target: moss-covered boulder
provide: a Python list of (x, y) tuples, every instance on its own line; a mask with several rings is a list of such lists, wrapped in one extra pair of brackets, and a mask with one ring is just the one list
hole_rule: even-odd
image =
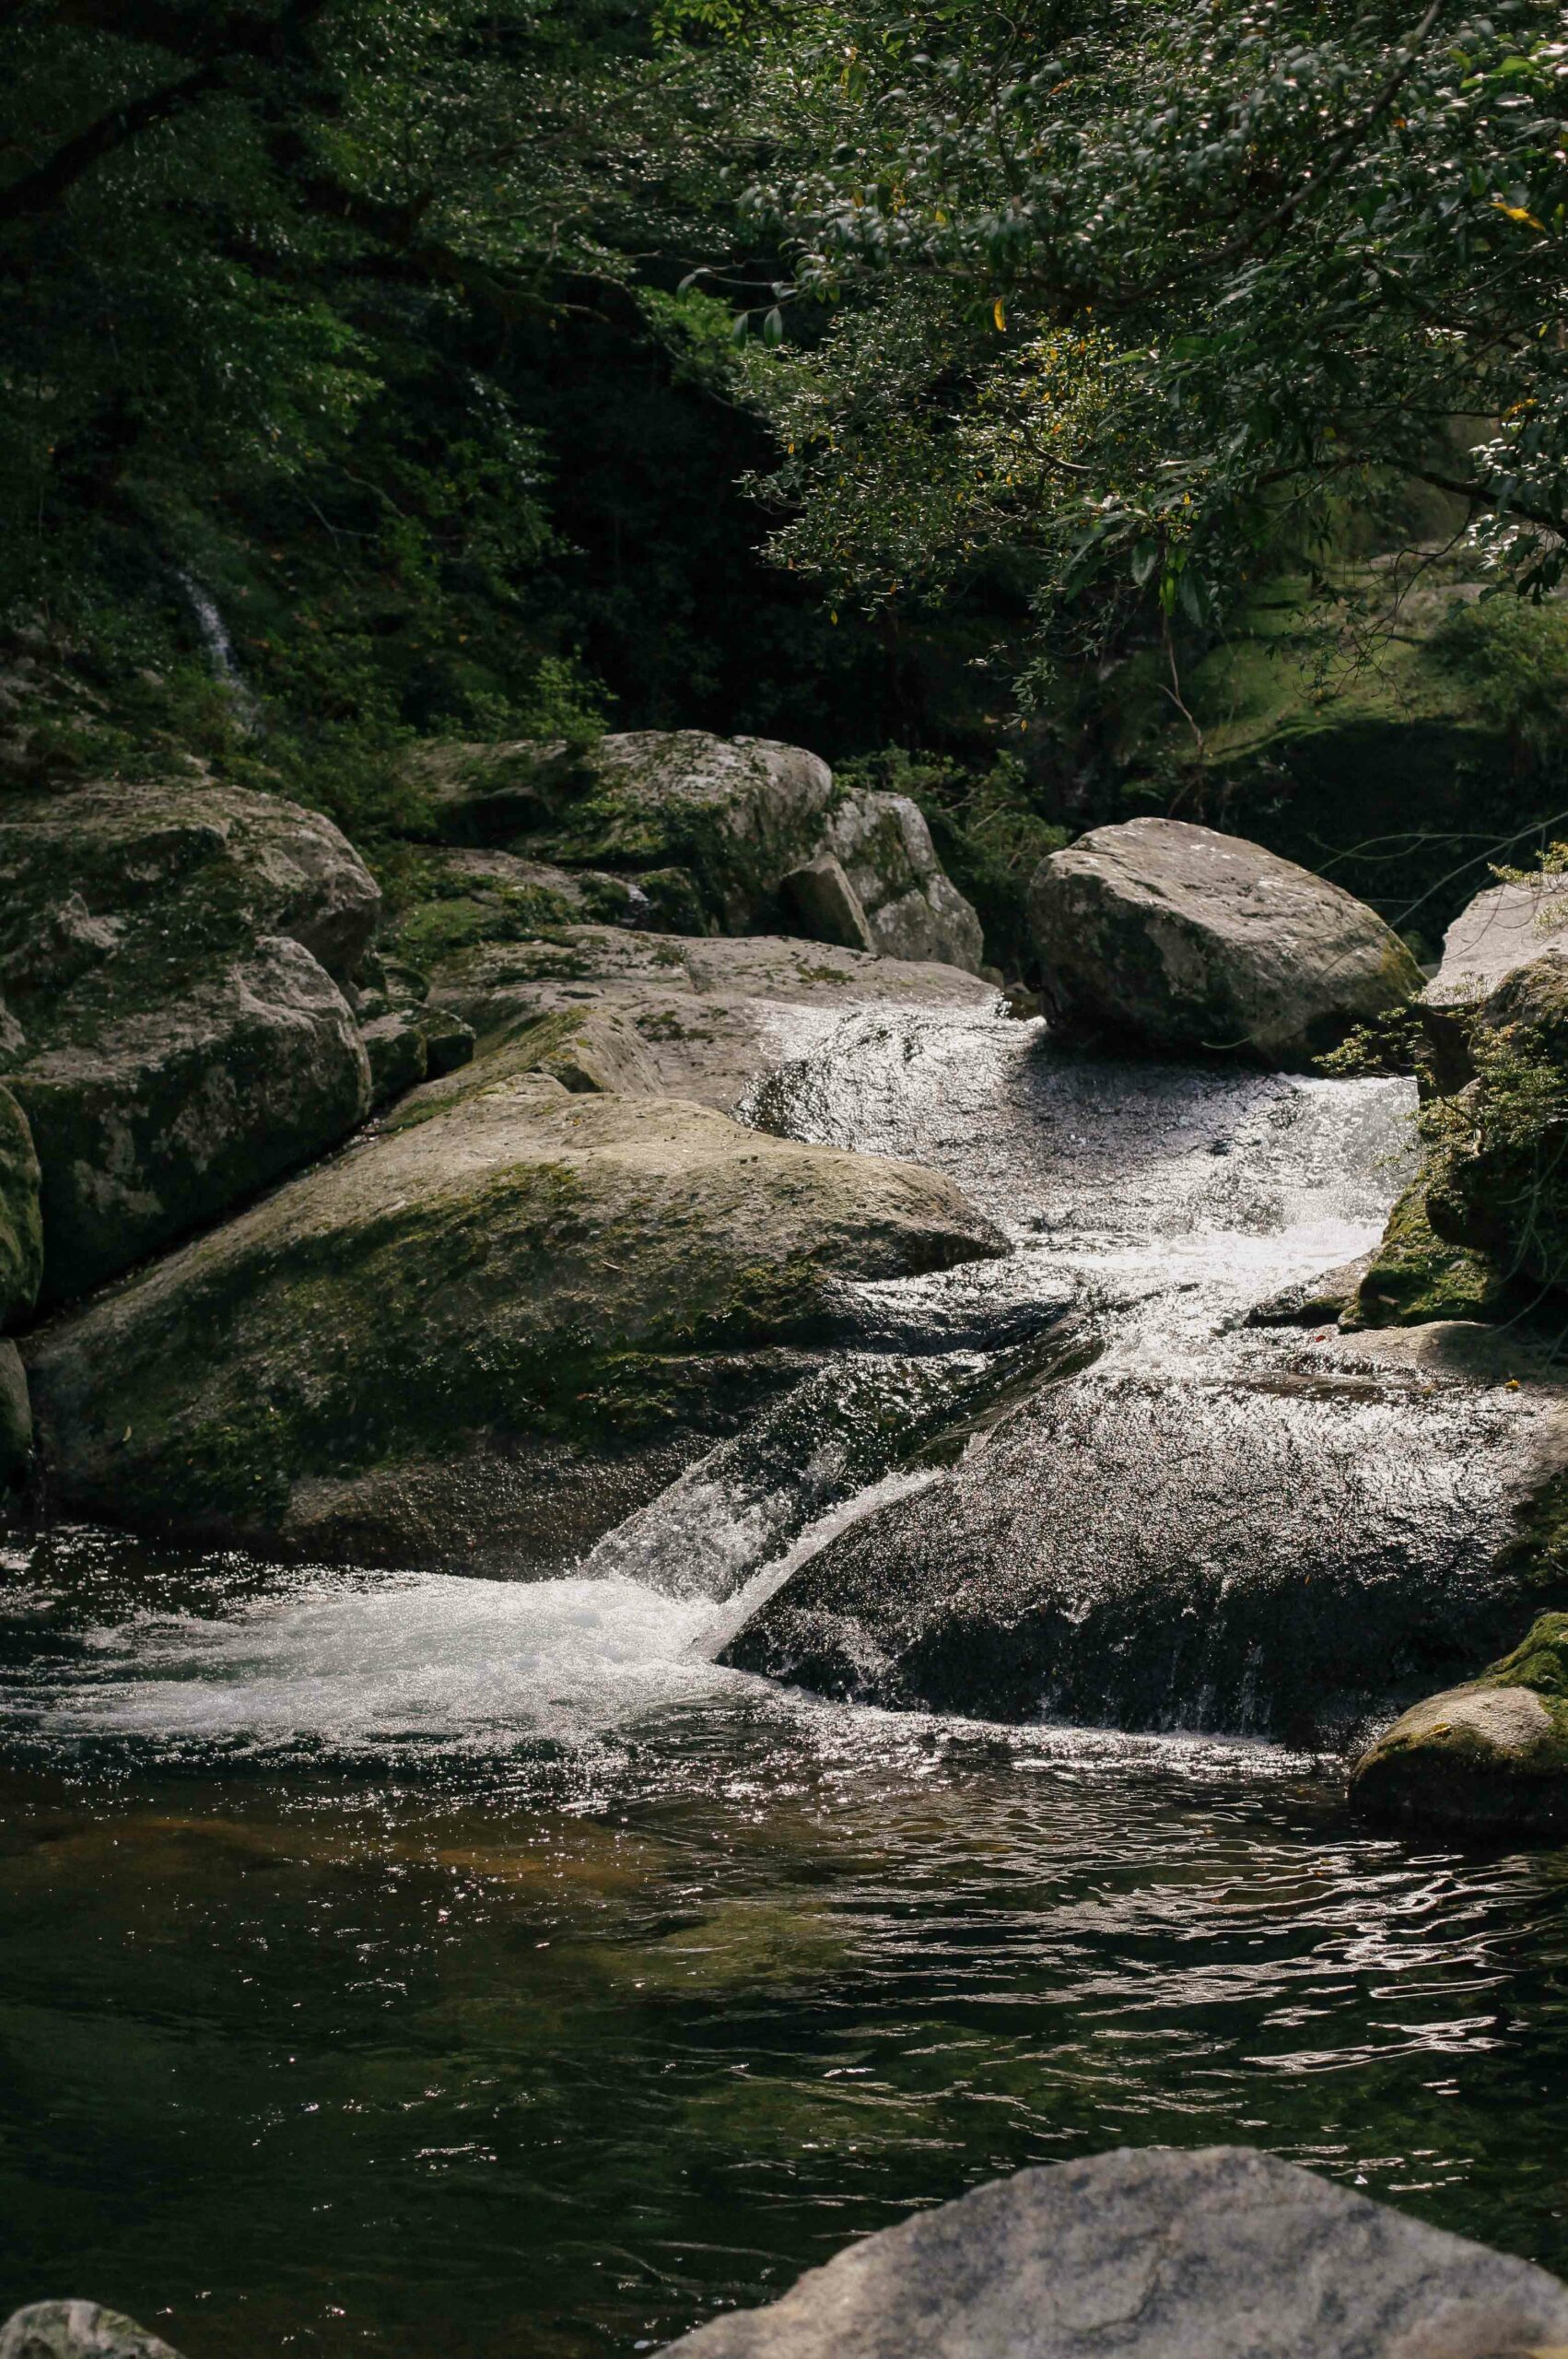
[(1431, 1172), (1423, 1172), (1400, 1196), (1391, 1213), (1381, 1242), (1372, 1256), (1344, 1311), (1343, 1324), (1352, 1330), (1451, 1320), (1487, 1320), (1506, 1313), (1515, 1293), (1502, 1271), (1484, 1255), (1437, 1235), (1426, 1206)]
[(35, 1410), (53, 1495), (70, 1511), (380, 1561), (558, 1566), (626, 1513), (854, 1321), (844, 1282), (935, 1269), (1001, 1250), (1000, 1239), (947, 1180), (907, 1167), (761, 1136), (693, 1103), (568, 1094), (555, 1080), (503, 1071), (431, 1115), (365, 1141), (45, 1332), (28, 1346)]
[(1410, 1823), (1436, 1824), (1476, 1831), (1527, 1831), (1557, 1834), (1568, 1831), (1568, 1614), (1542, 1614), (1520, 1647), (1472, 1682), (1423, 1701), (1403, 1715), (1358, 1762), (1352, 1781), (1352, 1802), (1368, 1816)]
[(453, 844), (504, 846), (515, 854), (560, 865), (636, 874), (678, 870), (693, 877), (709, 921), (731, 933), (745, 933), (780, 918), (782, 877), (817, 850), (835, 791), (831, 771), (814, 754), (776, 741), (688, 732), (608, 734), (587, 746), (538, 743), (429, 745), (416, 758), (445, 838)]
[(1327, 881), (1249, 842), (1188, 823), (1146, 818), (1094, 830), (1042, 863), (1031, 886), (1030, 914), (1047, 1008), (1059, 1023), (1146, 1050), (1226, 1056), (1274, 1067), (1302, 1067), (1340, 1041), (1350, 1029), (1404, 1003), (1421, 988), (1421, 974), (1408, 949), (1375, 912)]
[(42, 1237), (40, 1168), (29, 1124), (14, 1095), (0, 1086), (0, 1330), (26, 1315), (37, 1299), (42, 1273)]
[(16, 1030), (0, 1069), (28, 1119), (42, 1171), (44, 1300), (74, 1297), (340, 1140), (365, 1114), (370, 1088), (367, 1057), (343, 989), (363, 957), (380, 906), (378, 886), (330, 821), (278, 799), (193, 779), (163, 783), (103, 782), (0, 795), (0, 971)]
[(863, 910), (874, 947), (883, 955), (907, 960), (939, 961), (978, 973), (983, 957), (983, 930), (975, 910), (948, 877), (936, 853), (926, 820), (909, 796), (865, 791), (844, 796), (833, 808), (824, 831), (826, 849), (837, 858)]
[(411, 851), (397, 863), (391, 915), (380, 939), (382, 951), (425, 971), (485, 943), (521, 943), (566, 926), (590, 923), (619, 926), (636, 932), (703, 933), (708, 928), (695, 883), (685, 871), (666, 870), (625, 876), (591, 869), (576, 871), (497, 849), (439, 846)]

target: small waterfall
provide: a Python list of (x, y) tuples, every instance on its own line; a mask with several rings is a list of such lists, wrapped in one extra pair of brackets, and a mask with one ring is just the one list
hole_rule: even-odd
[(181, 569), (177, 577), (195, 620), (213, 675), (226, 687), (240, 727), (248, 734), (256, 732), (261, 726), (261, 709), (240, 669), (223, 616), (211, 595), (189, 571)]

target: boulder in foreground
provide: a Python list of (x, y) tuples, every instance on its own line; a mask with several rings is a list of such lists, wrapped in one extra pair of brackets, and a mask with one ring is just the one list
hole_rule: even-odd
[(1421, 990), (1422, 975), (1406, 945), (1373, 910), (1337, 886), (1246, 840), (1185, 822), (1142, 818), (1096, 829), (1042, 863), (1030, 889), (1030, 916), (1047, 1010), (1060, 1024), (1143, 1050), (1220, 1055), (1281, 1068), (1304, 1068), (1354, 1027), (1403, 1003)]
[(1352, 1802), (1367, 1815), (1398, 1821), (1438, 1824), (1473, 1831), (1514, 1831), (1561, 1835), (1568, 1826), (1568, 1614), (1541, 1615), (1521, 1646), (1473, 1682), (1431, 1698), (1409, 1710), (1361, 1759), (1352, 1777)]
[(1434, 2229), (1263, 2153), (1223, 2147), (1193, 2151), (1122, 2149), (1089, 2160), (1025, 2170), (852, 2245), (768, 2308), (719, 2318), (668, 2348), (673, 2359), (1495, 2359), (1559, 2348), (1568, 2340), (1568, 2286), (1528, 2264)]
[(28, 1351), (42, 1461), (63, 1508), (146, 1526), (390, 1562), (556, 1569), (665, 1483), (846, 1331), (845, 1281), (896, 1277), (1000, 1253), (1001, 1240), (945, 1178), (904, 1165), (765, 1137), (689, 1101), (570, 1094), (556, 1081), (485, 1060), (399, 1109), (401, 1125), (357, 1145), (31, 1340)]

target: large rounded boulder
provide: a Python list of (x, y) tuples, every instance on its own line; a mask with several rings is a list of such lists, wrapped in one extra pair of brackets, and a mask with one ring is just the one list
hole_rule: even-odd
[(1405, 1003), (1421, 989), (1422, 975), (1406, 945), (1375, 912), (1340, 888), (1248, 841), (1187, 822), (1142, 818), (1094, 830), (1043, 862), (1030, 886), (1030, 917), (1047, 1011), (1061, 1024), (1144, 1050), (1226, 1056), (1273, 1067), (1304, 1068), (1353, 1027)]
[(193, 778), (168, 782), (104, 781), (0, 795), (0, 979), (7, 1000), (0, 1074), (25, 1112), (42, 1172), (43, 1301), (77, 1296), (341, 1140), (368, 1111), (371, 1087), (367, 1054), (345, 992), (377, 923), (380, 894), (364, 864), (331, 821), (277, 798)]
[(404, 1100), (393, 1127), (298, 1179), (34, 1338), (28, 1349), (41, 1450), (54, 1497), (74, 1513), (379, 1562), (558, 1569), (803, 1370), (822, 1347), (856, 1332), (853, 1282), (897, 1277), (1000, 1252), (1002, 1241), (946, 1179), (910, 1167), (763, 1136), (690, 1101), (584, 1094), (497, 1058)]

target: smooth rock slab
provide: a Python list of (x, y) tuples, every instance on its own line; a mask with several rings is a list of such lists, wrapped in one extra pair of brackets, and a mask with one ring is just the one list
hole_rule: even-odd
[(1201, 1051), (1277, 1067), (1300, 1068), (1337, 1043), (1350, 1028), (1403, 1003), (1421, 990), (1421, 973), (1408, 949), (1375, 912), (1339, 887), (1249, 841), (1185, 822), (1145, 818), (1095, 829), (1041, 863), (1030, 888), (1030, 917), (1048, 1012), (1062, 1024), (1159, 1051)]
[(1191, 2152), (1123, 2149), (1089, 2160), (1023, 2171), (854, 2245), (768, 2308), (714, 2320), (668, 2349), (685, 2359), (1503, 2359), (1568, 2344), (1568, 2287), (1531, 2265), (1443, 2233), (1267, 2154), (1224, 2146)]

